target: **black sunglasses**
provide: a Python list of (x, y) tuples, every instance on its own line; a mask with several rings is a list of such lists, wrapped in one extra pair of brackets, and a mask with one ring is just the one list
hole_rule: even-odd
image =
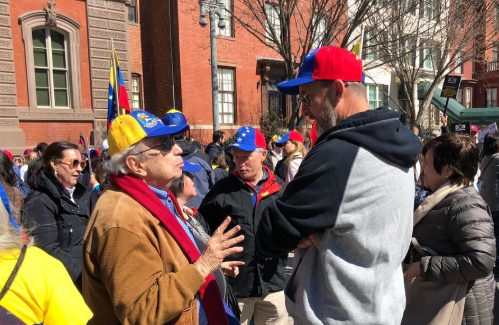
[(175, 142), (173, 138), (167, 138), (164, 143), (142, 151), (134, 154), (132, 155), (139, 155), (153, 149), (162, 148), (160, 147), (165, 147), (168, 151), (172, 149), (172, 148), (175, 144)]

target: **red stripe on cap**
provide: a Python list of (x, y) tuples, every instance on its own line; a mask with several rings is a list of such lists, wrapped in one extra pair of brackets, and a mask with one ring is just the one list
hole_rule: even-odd
[(260, 148), (266, 149), (267, 145), (266, 146), (266, 141), (264, 135), (260, 130), (256, 129), (255, 130), (255, 146), (259, 147)]
[(338, 80), (356, 82), (362, 82), (362, 61), (353, 53), (339, 47), (329, 46), (320, 48), (315, 55), (314, 70), (312, 74), (312, 79), (323, 80)]
[(290, 131), (289, 136), (289, 140), (291, 140), (303, 143), (304, 141), (304, 139), (302, 135), (298, 131), (292, 130), (294, 131)]

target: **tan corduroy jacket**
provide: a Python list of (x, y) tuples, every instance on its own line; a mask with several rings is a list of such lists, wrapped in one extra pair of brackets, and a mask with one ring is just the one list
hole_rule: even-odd
[(150, 212), (126, 194), (109, 185), (98, 201), (90, 220), (85, 236), (83, 247), (83, 297), (94, 314), (89, 324), (107, 325), (118, 324), (198, 324), (198, 309), (195, 295), (205, 281), (201, 274), (191, 265), (174, 239)]

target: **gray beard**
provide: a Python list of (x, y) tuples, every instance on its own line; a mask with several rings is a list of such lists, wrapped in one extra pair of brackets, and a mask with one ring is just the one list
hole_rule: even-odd
[(337, 125), (337, 119), (338, 117), (335, 109), (328, 99), (326, 99), (321, 106), (321, 109), (318, 117), (317, 118), (316, 132), (318, 137), (319, 137), (327, 130)]

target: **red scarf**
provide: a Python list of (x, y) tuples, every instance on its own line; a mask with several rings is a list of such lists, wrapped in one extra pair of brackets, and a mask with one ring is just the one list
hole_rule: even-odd
[[(158, 219), (174, 239), (183, 251), (190, 263), (194, 263), (201, 255), (183, 228), (178, 222), (176, 218), (145, 183), (137, 178), (129, 175), (120, 174), (117, 176), (111, 175), (110, 180), (113, 186), (127, 194), (149, 211), (154, 216)], [(198, 291), (199, 296), (208, 320), (209, 324), (224, 325), (228, 325), (228, 319), (224, 307), (221, 295), (214, 277), (211, 273), (205, 280), (205, 282)], [(174, 204), (177, 211), (182, 211), (174, 195), (169, 191), (167, 191)]]

